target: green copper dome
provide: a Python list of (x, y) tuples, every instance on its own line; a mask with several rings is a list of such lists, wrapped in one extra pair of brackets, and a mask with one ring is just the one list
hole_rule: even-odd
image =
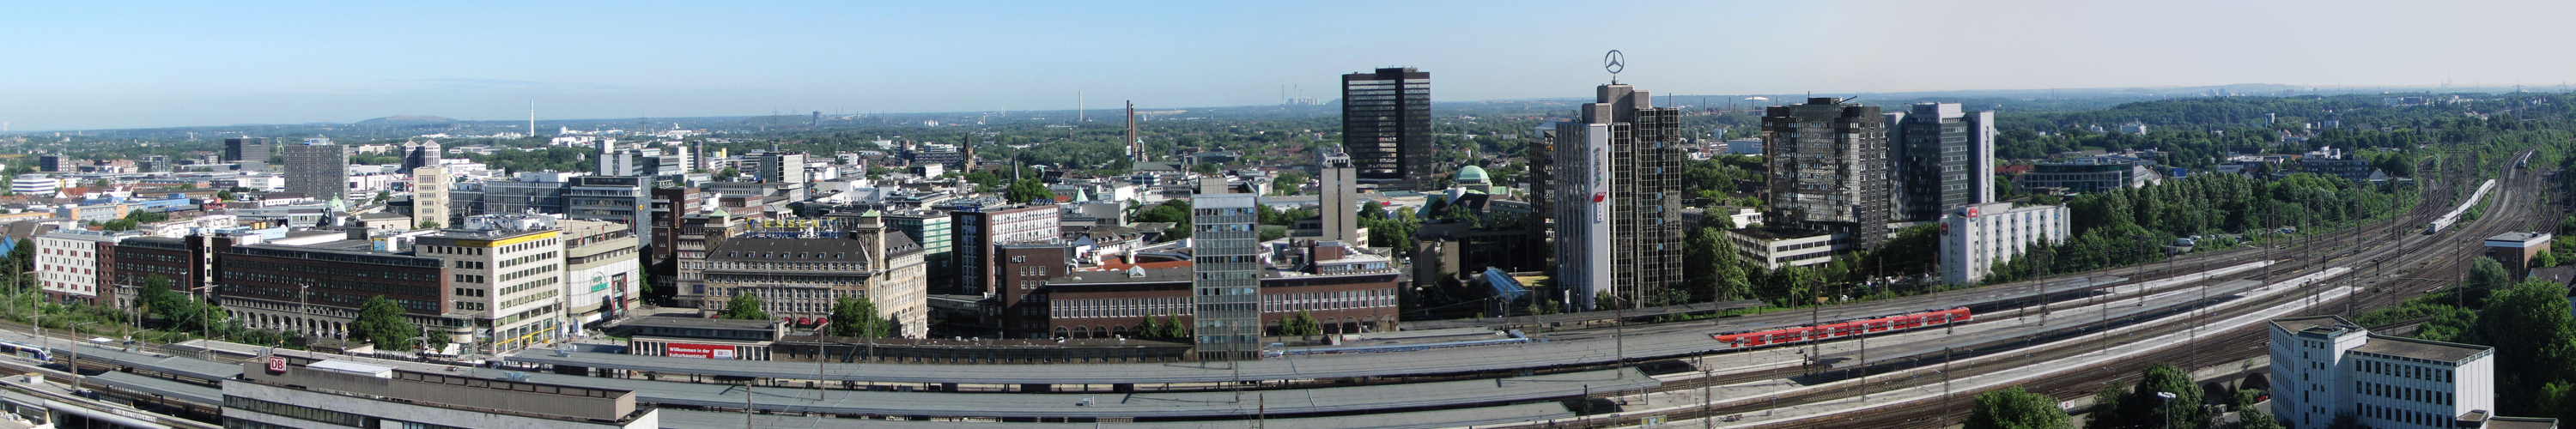
[(1455, 175), (1455, 181), (1459, 183), (1484, 183), (1489, 182), (1489, 177), (1483, 168), (1476, 166), (1465, 166)]

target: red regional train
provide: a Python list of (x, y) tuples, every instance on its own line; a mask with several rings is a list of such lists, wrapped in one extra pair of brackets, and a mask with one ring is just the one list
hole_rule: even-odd
[(1742, 349), (1867, 335), (1965, 322), (1971, 319), (1970, 311), (1965, 307), (1888, 317), (1833, 323), (1811, 327), (1798, 327), (1756, 332), (1733, 332), (1712, 334), (1713, 339), (1725, 343), (1729, 349)]

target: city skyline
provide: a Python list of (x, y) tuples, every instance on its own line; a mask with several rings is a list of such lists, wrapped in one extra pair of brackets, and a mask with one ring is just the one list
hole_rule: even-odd
[[(471, 5), (427, 11), (330, 4), (250, 10), (175, 4), (116, 10), (50, 5), (24, 7), (28, 24), (0, 30), (14, 40), (78, 41), (17, 46), (21, 64), (0, 87), (19, 102), (0, 107), (0, 121), (19, 131), (355, 121), (394, 115), (433, 115), (472, 120), (522, 119), (532, 98), (541, 119), (734, 116), (780, 113), (1059, 111), (1073, 108), (1078, 94), (1154, 107), (1273, 105), (1290, 86), (1308, 98), (1331, 99), (1336, 74), (1396, 65), (1443, 71), (1442, 101), (1581, 97), (1561, 90), (1605, 83), (1600, 53), (1617, 48), (1630, 56), (1622, 82), (1653, 85), (1670, 94), (1863, 93), (1957, 90), (2193, 86), (2270, 82), (2314, 87), (2561, 85), (2576, 59), (2513, 54), (2555, 51), (2575, 44), (2540, 21), (2576, 5), (2536, 4), (2471, 7), (2329, 3), (2075, 4), (1995, 2), (1974, 4), (1664, 4), (1531, 15), (1544, 3), (1431, 3), (1390, 5), (1389, 13), (1347, 14), (1333, 5), (1192, 5), (1152, 3), (1103, 6), (1012, 3), (952, 9), (923, 5), (825, 4), (725, 5)], [(1812, 73), (1761, 66), (1786, 62), (1830, 65)], [(1926, 31), (1948, 36), (1942, 46), (1913, 45)], [(2522, 67), (2478, 67), (2495, 58), (2516, 58)], [(1668, 32), (1656, 37), (1628, 37), (1637, 28)], [(2419, 25), (2456, 31), (2395, 31)]]

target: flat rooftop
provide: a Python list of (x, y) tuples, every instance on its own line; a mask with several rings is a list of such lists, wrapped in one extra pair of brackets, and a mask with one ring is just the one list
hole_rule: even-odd
[(2371, 335), (2366, 343), (2352, 351), (2428, 360), (2440, 362), (2458, 362), (2493, 351), (2492, 347), (2414, 339), (2393, 336)]

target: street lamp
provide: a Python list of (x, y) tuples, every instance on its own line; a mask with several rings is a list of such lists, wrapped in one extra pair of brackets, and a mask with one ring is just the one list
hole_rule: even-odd
[(2171, 400), (2177, 397), (2174, 393), (2166, 392), (2158, 392), (2156, 395), (2163, 400), (2163, 405), (2165, 417), (2165, 428), (2171, 428)]

